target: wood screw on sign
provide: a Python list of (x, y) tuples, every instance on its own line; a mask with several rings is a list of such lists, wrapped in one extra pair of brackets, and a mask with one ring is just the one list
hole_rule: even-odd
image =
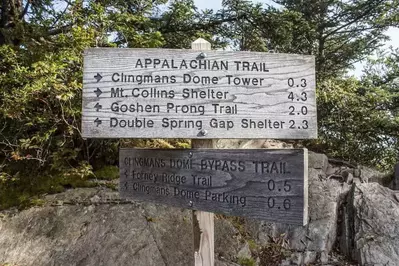
[[(214, 266), (214, 214), (209, 212), (199, 211), (193, 211), (193, 226), (194, 248), (194, 252), (195, 266)], [(192, 43), (192, 50), (204, 51), (211, 50), (211, 44), (207, 41), (201, 38), (200, 38)], [(192, 139), (192, 148), (212, 148), (214, 147), (212, 139), (204, 139), (196, 140)], [(206, 53), (204, 52), (199, 52), (199, 58), (206, 58)], [(206, 136), (207, 132), (204, 130), (200, 132), (202, 136)], [(196, 206), (189, 206), (192, 207)]]

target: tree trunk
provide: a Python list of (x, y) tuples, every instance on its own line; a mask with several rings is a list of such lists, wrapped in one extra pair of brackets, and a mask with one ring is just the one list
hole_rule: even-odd
[(11, 44), (15, 45), (20, 43), (20, 42), (15, 35), (11, 33), (10, 36), (7, 36), (7, 32), (12, 32), (12, 29), (19, 23), (20, 23), (23, 18), (22, 16), (24, 11), (23, 4), (22, 0), (2, 0), (1, 4), (0, 21), (0, 45)]

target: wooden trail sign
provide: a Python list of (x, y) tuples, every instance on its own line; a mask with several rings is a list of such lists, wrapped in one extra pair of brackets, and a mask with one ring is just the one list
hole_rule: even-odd
[(307, 223), (307, 149), (299, 149), (267, 150), (266, 149), (242, 150), (188, 149), (184, 150), (120, 149), (120, 197), (153, 202), (179, 207), (215, 212), (229, 215), (250, 217), (275, 222), (303, 225)]
[(315, 93), (315, 61), (313, 56), (303, 55), (248, 52), (179, 50), (163, 49), (138, 49), (92, 48), (85, 51), (83, 81), (83, 102), (82, 135), (87, 138), (189, 138), (193, 139), (232, 138), (256, 138), (301, 139), (317, 138), (316, 98)]

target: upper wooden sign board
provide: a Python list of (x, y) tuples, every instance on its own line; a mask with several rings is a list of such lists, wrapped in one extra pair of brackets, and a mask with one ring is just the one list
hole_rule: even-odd
[(204, 138), (257, 138), (302, 139), (317, 138), (317, 125), (315, 91), (315, 57), (306, 55), (220, 51), (207, 51), (156, 49), (93, 48), (85, 51), (83, 83), (83, 107), (82, 130), (83, 136), (87, 138)]

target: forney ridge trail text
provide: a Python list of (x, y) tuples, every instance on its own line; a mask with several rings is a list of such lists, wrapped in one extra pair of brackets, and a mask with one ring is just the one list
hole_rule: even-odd
[[(193, 159), (176, 158), (164, 159), (161, 158), (125, 157), (122, 161), (124, 165), (129, 167), (122, 174), (124, 177), (122, 190), (131, 191), (169, 197), (176, 197), (197, 200), (207, 200), (230, 204), (240, 205), (242, 207), (246, 207), (247, 201), (246, 196), (235, 195), (233, 191), (227, 192), (216, 192), (212, 191), (213, 186), (213, 176), (221, 172), (253, 172), (261, 180), (265, 178), (264, 174), (268, 174), (268, 187), (270, 191), (277, 190), (275, 182), (271, 177), (275, 178), (279, 175), (283, 176), (291, 173), (289, 170), (289, 163), (285, 161), (253, 161), (249, 162), (238, 160), (203, 159), (194, 162)], [(189, 174), (170, 173), (172, 168), (189, 170), (191, 169), (196, 170)], [(279, 191), (287, 193), (292, 189), (286, 180), (284, 189)], [(220, 188), (220, 183), (214, 187)], [(165, 170), (157, 171), (156, 168)], [(195, 188), (204, 188), (199, 190)]]

